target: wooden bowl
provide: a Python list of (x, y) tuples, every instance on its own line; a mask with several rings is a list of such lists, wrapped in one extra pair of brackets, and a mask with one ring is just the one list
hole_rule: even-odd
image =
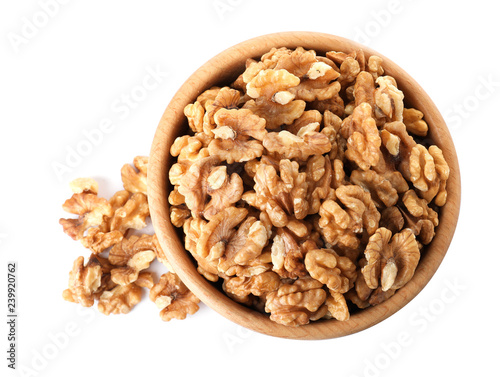
[[(445, 256), (454, 233), (459, 215), (460, 195), (460, 174), (455, 148), (448, 129), (442, 116), (428, 95), (407, 73), (386, 57), (362, 45), (341, 37), (321, 33), (307, 32), (284, 32), (256, 37), (229, 48), (202, 65), (181, 87), (172, 99), (160, 120), (151, 148), (148, 171), (148, 197), (153, 225), (167, 259), (188, 288), (207, 305), (228, 319), (249, 329), (272, 336), (297, 339), (325, 339), (343, 336), (361, 331), (374, 325), (394, 314), (416, 296), (431, 279)], [(440, 221), (435, 237), (423, 255), (412, 279), (390, 299), (378, 305), (353, 313), (348, 321), (322, 320), (298, 327), (287, 327), (271, 321), (268, 316), (246, 307), (232, 300), (197, 272), (195, 263), (184, 247), (178, 231), (170, 222), (167, 198), (171, 188), (168, 178), (168, 172), (173, 160), (169, 153), (170, 147), (176, 137), (187, 132), (187, 121), (182, 111), (186, 105), (193, 102), (200, 93), (214, 85), (220, 86), (230, 84), (245, 68), (246, 58), (259, 58), (272, 48), (284, 46), (293, 49), (299, 46), (313, 50), (322, 55), (331, 50), (348, 52), (362, 47), (367, 57), (373, 54), (382, 57), (386, 74), (393, 76), (404, 93), (406, 106), (415, 107), (423, 112), (430, 129), (429, 135), (435, 144), (441, 148), (451, 170), (450, 177), (447, 182), (448, 202), (441, 208)]]

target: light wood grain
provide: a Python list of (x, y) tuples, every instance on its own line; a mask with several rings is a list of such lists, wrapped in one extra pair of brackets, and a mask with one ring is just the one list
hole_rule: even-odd
[[(181, 87), (172, 99), (160, 120), (151, 148), (148, 172), (148, 194), (153, 226), (170, 264), (189, 288), (206, 304), (231, 321), (255, 331), (272, 336), (295, 339), (324, 339), (345, 336), (368, 328), (387, 318), (403, 307), (421, 291), (435, 273), (447, 252), (457, 224), (460, 205), (460, 175), (457, 156), (451, 136), (443, 118), (433, 102), (421, 87), (403, 70), (383, 55), (357, 43), (340, 37), (321, 33), (305, 32), (286, 32), (262, 36), (243, 42), (224, 51), (200, 67)], [(396, 78), (399, 88), (405, 93), (405, 103), (422, 111), (430, 128), (430, 138), (442, 149), (451, 171), (447, 186), (449, 199), (441, 212), (439, 225), (431, 245), (427, 248), (411, 281), (386, 302), (353, 314), (348, 321), (323, 320), (296, 328), (287, 327), (274, 323), (266, 316), (234, 302), (198, 273), (192, 259), (184, 248), (177, 231), (169, 221), (169, 207), (167, 199), (171, 187), (168, 181), (168, 171), (172, 161), (168, 150), (176, 137), (186, 132), (187, 124), (183, 112), (184, 107), (195, 100), (200, 93), (214, 85), (228, 84), (242, 72), (247, 58), (258, 58), (272, 48), (282, 46), (293, 48), (301, 46), (307, 49), (315, 49), (320, 55), (332, 50), (348, 52), (362, 47), (367, 56), (374, 54), (383, 57), (386, 73)]]

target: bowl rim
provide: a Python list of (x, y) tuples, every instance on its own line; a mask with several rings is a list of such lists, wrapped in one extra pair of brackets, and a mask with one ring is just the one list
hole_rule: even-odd
[[(405, 71), (383, 55), (368, 47), (343, 37), (324, 33), (305, 31), (288, 31), (257, 36), (234, 45), (221, 52), (203, 64), (185, 81), (172, 98), (162, 116), (155, 133), (150, 152), (148, 171), (148, 198), (152, 222), (160, 244), (167, 259), (186, 286), (205, 304), (234, 323), (260, 333), (276, 337), (292, 339), (330, 339), (360, 332), (388, 318), (409, 303), (428, 283), (440, 265), (449, 247), (458, 221), (461, 194), (460, 175), (457, 155), (450, 133), (442, 116), (434, 103), (420, 85)], [(446, 204), (441, 208), (438, 227), (434, 238), (421, 259), (412, 279), (392, 297), (383, 303), (354, 313), (348, 321), (322, 320), (297, 327), (288, 327), (271, 321), (268, 316), (246, 307), (232, 300), (198, 273), (189, 253), (177, 235), (177, 229), (170, 222), (168, 196), (169, 188), (168, 171), (172, 158), (169, 153), (170, 145), (179, 133), (178, 126), (185, 124), (183, 109), (185, 105), (192, 102), (204, 90), (227, 79), (229, 75), (243, 69), (246, 58), (259, 58), (273, 47), (283, 47), (294, 48), (301, 46), (306, 49), (315, 49), (319, 54), (328, 51), (350, 51), (361, 48), (367, 57), (378, 54), (383, 60), (385, 74), (395, 75), (398, 86), (403, 92), (407, 102), (424, 113), (432, 141), (441, 148), (450, 168), (450, 176), (447, 183), (448, 198)]]

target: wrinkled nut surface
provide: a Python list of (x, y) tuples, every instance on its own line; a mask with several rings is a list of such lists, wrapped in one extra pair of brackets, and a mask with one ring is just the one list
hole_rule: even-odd
[(173, 188), (168, 197), (172, 225), (183, 229), (185, 247), (196, 261), (198, 272), (211, 282), (222, 281), (222, 289), (232, 300), (270, 315), (271, 320), (287, 326), (297, 326), (321, 319), (349, 320), (349, 307), (365, 308), (379, 304), (390, 298), (412, 278), (420, 258), (420, 250), (431, 242), (439, 222), (439, 207), (445, 205), (447, 197), (446, 184), (451, 173), (440, 149), (428, 138), (429, 126), (422, 111), (408, 106), (395, 78), (386, 74), (382, 57), (366, 55), (361, 49), (350, 51), (329, 51), (323, 57), (314, 50), (281, 47), (272, 49), (258, 59), (247, 59), (244, 70), (232, 84), (206, 90), (184, 109), (190, 132), (175, 139), (170, 151), (175, 160), (168, 173)]
[(161, 275), (159, 282), (152, 287), (149, 294), (150, 300), (154, 302), (160, 311), (160, 316), (163, 321), (169, 321), (172, 319), (185, 319), (188, 314), (194, 314), (199, 309), (198, 304), (200, 301), (193, 293), (189, 291), (185, 285), (175, 273), (169, 272)]

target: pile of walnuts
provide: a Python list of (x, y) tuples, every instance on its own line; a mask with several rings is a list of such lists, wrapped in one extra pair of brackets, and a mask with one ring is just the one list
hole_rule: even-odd
[(177, 158), (168, 173), (172, 188), (169, 197), (171, 222), (184, 230), (186, 248), (197, 262), (199, 272), (212, 283), (222, 279), (222, 288), (229, 297), (242, 304), (270, 314), (271, 320), (290, 326), (299, 326), (322, 318), (348, 320), (350, 308), (365, 308), (385, 301), (412, 278), (420, 258), (421, 249), (433, 239), (438, 222), (438, 208), (446, 203), (449, 168), (439, 147), (427, 143), (428, 126), (419, 110), (405, 107), (404, 96), (393, 77), (384, 74), (382, 58), (375, 56), (366, 57), (362, 50), (347, 53), (331, 51), (322, 56), (300, 47), (296, 49), (274, 48), (258, 60), (248, 59), (244, 72), (229, 86), (209, 88), (184, 109), (191, 132), (177, 138), (171, 147), (171, 155)]
[(75, 218), (62, 218), (58, 221), (62, 226), (65, 233), (75, 240), (79, 240), (91, 253), (86, 262), (83, 256), (77, 258), (69, 275), (69, 287), (63, 293), (63, 298), (68, 301), (80, 304), (85, 307), (91, 307), (98, 300), (98, 310), (105, 315), (128, 313), (142, 298), (142, 288), (150, 289), (149, 297), (160, 310), (160, 318), (166, 322), (173, 318), (184, 319), (187, 314), (194, 314), (198, 309), (199, 300), (191, 293), (174, 272), (168, 272), (162, 275), (156, 283), (152, 272), (147, 270), (155, 258), (163, 256), (157, 237), (140, 232), (148, 225), (146, 221), (150, 214), (147, 197), (147, 157), (135, 157), (134, 162), (135, 168), (128, 164), (124, 165), (121, 171), (124, 190), (118, 191), (108, 200), (98, 196), (98, 186), (96, 181), (89, 178), (77, 179), (69, 183), (74, 195), (63, 204), (64, 211), (79, 216)]

